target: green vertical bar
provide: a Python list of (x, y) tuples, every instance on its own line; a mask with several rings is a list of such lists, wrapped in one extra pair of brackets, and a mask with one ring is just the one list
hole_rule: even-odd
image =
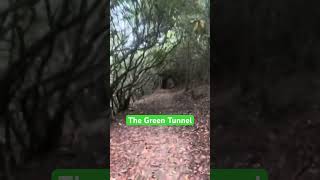
[(174, 114), (166, 115), (162, 114), (154, 115), (156, 114), (148, 115), (137, 115), (130, 114), (126, 115), (126, 125), (129, 126), (193, 126), (195, 122), (195, 119), (193, 115), (180, 115)]
[(52, 173), (52, 177), (51, 180), (109, 180), (110, 178), (109, 170), (107, 169), (57, 169)]
[(268, 176), (267, 172), (263, 169), (212, 169), (211, 172), (210, 179), (213, 180), (268, 180)]

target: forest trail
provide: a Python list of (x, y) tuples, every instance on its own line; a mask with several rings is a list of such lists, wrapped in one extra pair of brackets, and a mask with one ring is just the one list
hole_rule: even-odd
[[(111, 179), (115, 179), (119, 180), (126, 179), (149, 179), (174, 180), (209, 179), (210, 160), (209, 127), (209, 93), (194, 101), (190, 93), (179, 90), (159, 90), (148, 96), (142, 98), (133, 104), (132, 109), (129, 113), (150, 114), (194, 114), (196, 121), (195, 126), (189, 127), (127, 127), (123, 121), (125, 114), (116, 117), (121, 118), (120, 123), (113, 123), (111, 127), (110, 151), (111, 157), (110, 161), (111, 175)], [(201, 87), (208, 91), (208, 87)]]

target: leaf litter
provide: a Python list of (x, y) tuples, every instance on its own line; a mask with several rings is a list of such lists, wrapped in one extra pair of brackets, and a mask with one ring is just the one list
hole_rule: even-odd
[[(121, 123), (113, 123), (111, 127), (111, 136), (110, 143), (111, 149), (110, 154), (110, 158), (111, 179), (123, 180), (131, 179), (135, 179), (147, 180), (151, 179), (168, 180), (186, 180), (209, 179), (210, 164), (209, 123), (210, 119), (209, 108), (209, 99), (208, 95), (196, 100), (192, 99), (188, 92), (180, 90), (160, 90), (135, 102), (132, 107), (133, 113), (146, 114), (193, 114), (196, 119), (195, 126), (189, 127), (128, 127)], [(120, 122), (124, 119), (125, 114), (116, 116)]]

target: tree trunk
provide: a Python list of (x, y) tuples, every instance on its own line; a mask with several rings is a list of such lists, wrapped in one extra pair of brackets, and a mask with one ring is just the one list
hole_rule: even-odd
[(185, 91), (187, 91), (190, 89), (191, 77), (190, 79), (191, 73), (191, 69), (190, 65), (192, 61), (192, 59), (190, 51), (191, 51), (190, 48), (190, 36), (189, 39), (187, 43), (187, 50), (186, 65), (186, 71), (185, 86)]

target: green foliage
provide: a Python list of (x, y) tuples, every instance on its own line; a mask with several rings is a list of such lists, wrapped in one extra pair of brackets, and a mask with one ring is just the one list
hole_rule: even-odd
[(210, 26), (208, 13), (209, 11), (209, 6), (206, 6), (207, 1), (198, 0), (200, 1), (185, 1), (190, 5), (185, 6), (176, 23), (176, 33), (182, 34), (183, 40), (181, 44), (176, 48), (175, 52), (171, 54), (170, 58), (176, 61), (169, 66), (168, 65), (167, 69), (174, 69), (178, 78), (180, 83), (189, 86), (190, 82), (198, 81), (199, 82), (207, 81), (209, 76), (209, 31), (208, 27)]
[[(204, 1), (162, 0), (164, 1), (152, 0), (125, 0), (121, 1), (111, 1), (111, 28), (110, 30), (111, 40), (110, 44), (111, 48), (111, 87), (114, 95), (113, 100), (114, 109), (125, 109), (128, 105), (122, 103), (128, 103), (133, 95), (146, 84), (157, 77), (157, 74), (162, 72), (165, 69), (169, 69), (176, 68), (182, 64), (170, 67), (171, 61), (178, 62), (183, 59), (176, 58), (177, 53), (182, 52), (185, 56), (183, 60), (190, 57), (202, 65), (201, 60), (207, 52), (208, 31), (206, 29), (209, 25), (209, 21), (207, 15), (208, 7), (202, 5)], [(191, 73), (185, 68), (184, 70), (189, 74)], [(192, 44), (192, 46), (186, 46), (186, 44)], [(189, 60), (183, 62), (189, 64)], [(187, 53), (193, 51), (191, 54)]]

